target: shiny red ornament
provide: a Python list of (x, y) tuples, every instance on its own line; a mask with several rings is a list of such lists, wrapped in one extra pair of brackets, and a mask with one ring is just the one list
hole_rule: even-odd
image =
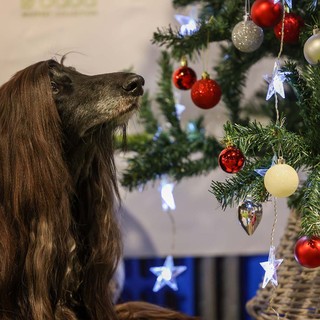
[(251, 8), (251, 18), (255, 24), (263, 28), (273, 27), (282, 19), (283, 11), (283, 5), (279, 2), (275, 4), (273, 0), (256, 0), (253, 4)]
[(245, 158), (240, 149), (237, 148), (233, 146), (230, 146), (221, 151), (218, 158), (219, 164), (223, 171), (227, 172), (228, 173), (236, 173), (240, 171), (244, 165), (245, 162)]
[(312, 237), (302, 236), (296, 243), (294, 251), (295, 257), (295, 258), (300, 265), (307, 268), (315, 268), (320, 266), (320, 238), (316, 237)]
[(183, 90), (187, 90), (191, 89), (193, 85), (196, 81), (197, 80), (197, 76), (194, 70), (188, 67), (188, 65), (186, 57), (182, 57), (181, 62), (181, 67), (179, 68), (173, 73), (172, 78), (173, 83), (178, 89)]
[(190, 90), (193, 85), (196, 82), (197, 78), (195, 71), (187, 66), (183, 66), (179, 68), (173, 73), (172, 79), (174, 84), (178, 89), (183, 90)]
[(208, 73), (204, 72), (201, 79), (195, 82), (191, 89), (191, 98), (195, 105), (202, 109), (211, 109), (219, 103), (222, 94), (221, 89), (218, 83), (214, 80), (210, 79)]
[[(298, 15), (294, 13), (286, 13), (284, 19), (284, 35), (283, 39), (284, 43), (291, 44), (297, 43), (299, 40), (300, 32), (304, 25), (304, 20)], [(280, 21), (274, 28), (274, 33), (276, 37), (280, 40), (281, 40), (282, 21)]]

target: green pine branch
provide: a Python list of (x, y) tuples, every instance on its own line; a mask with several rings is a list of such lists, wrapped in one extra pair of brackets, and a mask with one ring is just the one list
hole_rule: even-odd
[(300, 191), (300, 200), (297, 204), (296, 208), (297, 212), (301, 215), (301, 226), (303, 230), (303, 234), (309, 236), (320, 236), (320, 206), (319, 202), (320, 196), (320, 162), (318, 162), (318, 166), (311, 171), (310, 170), (308, 178), (306, 181)]
[(260, 165), (271, 161), (273, 154), (283, 155), (287, 163), (297, 170), (301, 169), (307, 173), (307, 181), (302, 181), (301, 185), (296, 193), (289, 199), (289, 203), (302, 217), (301, 227), (303, 235), (320, 235), (320, 225), (319, 221), (320, 207), (320, 150), (318, 146), (319, 142), (319, 123), (320, 98), (318, 84), (320, 83), (319, 66), (312, 67), (308, 66), (299, 72), (294, 63), (287, 63), (286, 71), (290, 71), (288, 77), (297, 94), (301, 121), (299, 132), (292, 132), (287, 129), (283, 119), (276, 124), (271, 123), (265, 126), (257, 122), (250, 122), (244, 126), (229, 122), (224, 125), (225, 143), (233, 143), (242, 150), (249, 163), (243, 170), (224, 182), (212, 182), (210, 190), (221, 204), (223, 208), (237, 204), (249, 194), (257, 201), (266, 201), (269, 196), (263, 185), (263, 177), (259, 177), (254, 174), (254, 170), (258, 169)]
[(131, 190), (138, 187), (142, 187), (150, 181), (154, 181), (166, 175), (175, 181), (180, 181), (184, 178), (203, 174), (208, 172), (218, 166), (217, 159), (219, 153), (222, 149), (219, 142), (214, 137), (206, 136), (202, 116), (189, 122), (186, 128), (182, 128), (176, 110), (174, 97), (172, 87), (172, 62), (167, 52), (163, 52), (159, 61), (161, 69), (161, 74), (159, 82), (159, 90), (155, 97), (155, 101), (158, 105), (165, 120), (165, 125), (161, 125), (156, 119), (152, 110), (152, 102), (148, 94), (147, 94), (142, 102), (140, 117), (141, 123), (145, 125), (146, 130), (144, 134), (130, 135), (127, 139), (127, 144), (126, 149), (132, 152), (127, 161), (129, 165), (122, 175), (121, 184)]
[(158, 103), (159, 107), (166, 119), (171, 125), (173, 130), (175, 130), (177, 134), (181, 133), (180, 122), (176, 110), (175, 105), (175, 101), (171, 81), (172, 77), (173, 69), (170, 57), (167, 52), (163, 52), (160, 62), (161, 72), (162, 72), (161, 79), (158, 84), (159, 86), (159, 91), (156, 96), (156, 102)]
[[(286, 116), (276, 123), (271, 122), (264, 126), (256, 121), (252, 121), (254, 114), (247, 111), (263, 112), (271, 119), (275, 119), (274, 99), (264, 100), (268, 85), (266, 82), (251, 101), (244, 103), (244, 91), (247, 85), (247, 75), (252, 66), (266, 57), (278, 57), (280, 42), (274, 35), (272, 28), (264, 29), (264, 41), (259, 49), (251, 53), (241, 53), (231, 43), (231, 32), (236, 23), (242, 21), (244, 12), (244, 5), (243, 1), (221, 0), (195, 1), (191, 0), (174, 0), (173, 5), (177, 8), (199, 3), (203, 6), (198, 20), (199, 31), (186, 37), (180, 34), (178, 27), (159, 28), (153, 35), (153, 43), (166, 49), (162, 54), (159, 64), (161, 68), (159, 87), (155, 100), (167, 125), (163, 126), (152, 111), (153, 100), (148, 95), (144, 98), (140, 115), (142, 124), (146, 127), (144, 133), (128, 137), (128, 150), (132, 152), (128, 162), (128, 170), (123, 174), (122, 184), (131, 190), (168, 174), (174, 181), (180, 181), (185, 178), (209, 172), (218, 166), (218, 156), (223, 147), (216, 138), (206, 135), (202, 118), (190, 121), (186, 128), (182, 127), (176, 112), (171, 80), (172, 72), (172, 59), (179, 60), (185, 55), (192, 61), (197, 58), (203, 59), (204, 50), (209, 50), (210, 43), (219, 43), (219, 61), (214, 69), (214, 78), (222, 89), (222, 99), (229, 112), (229, 120), (224, 127), (225, 133), (224, 144), (233, 144), (242, 150), (246, 158), (245, 168), (222, 182), (212, 181), (209, 191), (217, 198), (223, 208), (236, 205), (250, 194), (254, 200), (261, 202), (267, 201), (270, 196), (264, 186), (263, 177), (256, 173), (256, 169), (269, 168), (274, 155), (283, 156), (286, 162), (297, 170), (305, 170), (307, 174), (306, 181), (302, 181), (297, 191), (289, 200), (289, 204), (301, 214), (303, 233), (307, 235), (320, 235), (319, 210), (319, 174), (320, 158), (318, 145), (320, 136), (320, 66), (301, 67), (306, 64), (303, 54), (303, 45), (312, 34), (313, 26), (320, 22), (319, 3), (314, 7), (314, 0), (302, 0), (293, 4), (293, 10), (304, 18), (306, 27), (302, 31), (299, 43), (292, 45), (283, 45), (282, 57), (290, 61), (283, 66), (283, 71), (288, 71), (287, 80), (291, 87), (285, 86), (286, 99), (279, 98), (279, 111)], [(265, 70), (271, 75), (272, 70)], [(217, 57), (218, 51), (213, 53)]]
[(312, 149), (314, 153), (318, 153), (319, 147), (320, 132), (318, 129), (320, 125), (320, 89), (318, 84), (320, 83), (320, 65), (316, 66), (312, 66), (308, 65), (299, 72), (295, 63), (287, 63), (287, 69), (290, 73), (288, 76), (290, 83), (295, 90), (298, 100), (299, 112), (303, 121), (303, 125), (301, 132), (305, 137), (307, 142)]
[(223, 209), (236, 206), (249, 195), (251, 195), (253, 199), (258, 202), (265, 202), (268, 198), (268, 194), (265, 189), (263, 183), (263, 178), (253, 171), (255, 168), (259, 168), (258, 163), (258, 162), (247, 164), (241, 171), (227, 179), (223, 182), (216, 181), (212, 181), (209, 190), (215, 197), (221, 205)]
[[(246, 165), (242, 170), (224, 182), (212, 181), (210, 192), (213, 193), (224, 209), (228, 206), (232, 206), (236, 205), (250, 194), (254, 199), (260, 202), (264, 202), (268, 199), (269, 195), (264, 187), (263, 181), (263, 177), (255, 172), (256, 169), (266, 169), (270, 167), (273, 157), (281, 152), (284, 155), (286, 163), (298, 169), (308, 162), (308, 151), (303, 137), (291, 132), (287, 131), (281, 120), (281, 126), (271, 123), (267, 126), (263, 126), (259, 122), (250, 122), (244, 126), (227, 122), (224, 127), (225, 133), (225, 143), (237, 146), (243, 153), (246, 159)], [(281, 145), (281, 150), (278, 149)]]
[(151, 99), (149, 95), (149, 92), (145, 92), (145, 93), (142, 97), (139, 114), (139, 121), (144, 127), (145, 132), (146, 132), (153, 135), (157, 132), (159, 125), (159, 124), (152, 111), (151, 106)]

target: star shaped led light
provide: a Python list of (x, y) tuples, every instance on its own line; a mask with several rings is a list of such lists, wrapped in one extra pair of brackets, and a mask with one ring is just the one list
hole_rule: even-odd
[[(285, 0), (285, 1), (290, 9), (292, 9), (292, 0)], [(275, 4), (281, 1), (282, 0), (274, 0), (274, 4)]]
[(188, 268), (185, 266), (174, 266), (173, 257), (169, 255), (166, 258), (163, 266), (159, 267), (151, 267), (150, 270), (157, 278), (153, 288), (153, 292), (157, 292), (166, 285), (170, 287), (173, 290), (177, 291), (178, 289), (176, 278)]
[(172, 183), (168, 182), (166, 177), (163, 177), (161, 180), (160, 186), (160, 190), (162, 202), (162, 207), (163, 211), (174, 210), (176, 209), (175, 200), (174, 201), (173, 190), (175, 185)]
[(263, 78), (269, 83), (268, 90), (266, 98), (266, 100), (269, 100), (273, 95), (277, 93), (283, 98), (285, 98), (283, 83), (286, 79), (287, 72), (280, 72), (280, 64), (278, 60), (274, 63), (274, 67), (272, 75), (265, 75)]
[(181, 118), (181, 114), (185, 111), (186, 107), (183, 105), (179, 103), (176, 103), (175, 105), (176, 113), (179, 120)]
[(185, 111), (186, 107), (180, 103), (181, 97), (181, 93), (177, 91), (174, 92), (175, 107), (176, 113), (179, 120), (180, 120), (181, 116), (181, 114)]
[(274, 165), (278, 162), (278, 158), (276, 154), (275, 154), (272, 159), (270, 167), (266, 168), (264, 168), (254, 169), (255, 172), (261, 176), (263, 176), (264, 177), (269, 168)]
[(181, 26), (179, 32), (182, 36), (189, 36), (198, 31), (199, 29), (199, 27), (196, 21), (197, 13), (197, 9), (196, 7), (192, 7), (191, 11), (189, 16), (181, 15), (177, 14), (175, 15), (175, 19), (179, 22)]
[(268, 261), (260, 263), (260, 264), (265, 271), (265, 273), (263, 281), (262, 288), (265, 288), (268, 283), (270, 282), (275, 286), (279, 285), (278, 284), (277, 275), (277, 270), (283, 261), (283, 259), (275, 259), (275, 247), (271, 245), (269, 252), (269, 254)]
[(317, 8), (318, 0), (314, 0), (310, 6), (312, 9), (313, 10), (315, 10)]

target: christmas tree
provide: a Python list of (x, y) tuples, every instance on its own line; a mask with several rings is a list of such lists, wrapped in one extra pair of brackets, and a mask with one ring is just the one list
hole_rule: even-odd
[[(210, 191), (218, 200), (224, 208), (242, 203), (258, 204), (280, 197), (288, 197), (288, 204), (297, 214), (301, 223), (301, 236), (307, 237), (309, 246), (317, 248), (320, 235), (320, 150), (318, 145), (320, 140), (320, 35), (318, 28), (320, 21), (318, 0), (285, 1), (271, 0), (240, 1), (236, 0), (174, 0), (173, 4), (178, 10), (196, 4), (200, 15), (183, 20), (181, 27), (161, 27), (153, 34), (153, 42), (163, 50), (159, 63), (161, 74), (158, 93), (155, 99), (168, 126), (163, 127), (152, 110), (152, 98), (146, 93), (142, 102), (140, 118), (145, 130), (142, 134), (129, 136), (127, 149), (134, 152), (134, 156), (128, 159), (128, 167), (122, 178), (122, 184), (131, 190), (143, 186), (148, 182), (167, 176), (175, 181), (209, 172), (219, 166), (231, 175), (225, 182), (211, 181)], [(190, 89), (194, 104), (203, 109), (212, 109), (220, 101), (224, 103), (229, 113), (229, 121), (224, 124), (224, 137), (222, 141), (206, 133), (202, 116), (191, 120), (184, 128), (180, 122), (180, 115), (174, 95), (174, 85), (182, 90)], [(244, 104), (243, 99), (247, 76), (250, 68), (265, 57), (274, 58), (274, 68), (270, 75), (265, 77), (266, 87), (256, 93), (256, 98)], [(213, 70), (204, 70), (200, 79), (195, 79), (189, 65), (213, 43), (220, 46), (220, 57)], [(303, 255), (299, 262), (306, 267), (312, 268), (320, 266), (320, 255), (316, 249), (310, 261), (305, 261)], [(264, 124), (254, 119), (257, 113), (263, 113), (269, 120)], [(245, 221), (248, 234), (254, 231), (254, 221)], [(181, 61), (182, 70), (173, 70), (173, 64)], [(273, 272), (267, 281), (276, 285)], [(269, 253), (274, 256), (272, 243)], [(249, 208), (245, 207), (244, 213), (249, 213)], [(297, 171), (302, 177), (299, 183)], [(274, 270), (277, 260), (272, 262)], [(216, 76), (211, 79), (212, 71)]]
[[(249, 194), (258, 202), (265, 202), (271, 195), (265, 188), (263, 175), (256, 174), (263, 168), (269, 168), (273, 158), (284, 158), (285, 162), (296, 170), (303, 169), (308, 173), (307, 178), (301, 182), (299, 188), (290, 199), (289, 204), (301, 214), (303, 233), (309, 236), (320, 236), (319, 209), (319, 193), (320, 183), (319, 160), (320, 91), (319, 42), (320, 35), (317, 28), (319, 17), (319, 2), (309, 0), (283, 3), (271, 0), (259, 0), (253, 3), (251, 10), (249, 1), (219, 0), (206, 1), (176, 0), (172, 4), (177, 8), (193, 4), (201, 3), (201, 12), (195, 30), (182, 34), (178, 27), (159, 28), (153, 37), (153, 42), (166, 50), (162, 52), (159, 63), (161, 70), (158, 93), (155, 99), (170, 128), (163, 128), (151, 110), (152, 99), (146, 94), (143, 99), (139, 118), (145, 129), (145, 133), (128, 136), (127, 149), (136, 153), (128, 162), (128, 167), (122, 178), (122, 184), (131, 190), (142, 186), (165, 175), (170, 176), (174, 181), (208, 172), (218, 166), (219, 153), (227, 146), (237, 146), (245, 156), (245, 166), (224, 183), (212, 182), (211, 191), (224, 207), (237, 204)], [(212, 42), (220, 43), (220, 62), (214, 67), (215, 79), (221, 89), (223, 102), (228, 109), (230, 121), (224, 125), (225, 139), (221, 142), (213, 136), (206, 135), (202, 117), (190, 120), (186, 128), (182, 128), (173, 92), (172, 78), (174, 61), (179, 61), (185, 57), (191, 61)], [(257, 99), (245, 105), (242, 102), (248, 71), (254, 64), (268, 55), (275, 58), (275, 69), (269, 80), (270, 99), (265, 99), (267, 92), (257, 92)], [(275, 27), (265, 27), (262, 22), (264, 38), (259, 48), (251, 52), (243, 52), (236, 47), (237, 42), (248, 42), (253, 48), (260, 39), (252, 38), (252, 25), (245, 26), (245, 20), (251, 21), (250, 14), (255, 16), (255, 22), (264, 18), (271, 26), (276, 23)], [(270, 119), (269, 124), (263, 125), (255, 120), (248, 110), (254, 110), (266, 114)], [(280, 7), (277, 18), (261, 9), (264, 3)], [(242, 23), (243, 29), (238, 32), (238, 40), (232, 40), (236, 22)], [(202, 155), (195, 160), (191, 156), (198, 152)], [(283, 87), (287, 96), (280, 98)]]

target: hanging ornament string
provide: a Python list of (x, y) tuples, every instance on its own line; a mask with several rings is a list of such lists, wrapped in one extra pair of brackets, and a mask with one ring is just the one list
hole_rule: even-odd
[[(260, 263), (265, 271), (262, 287), (264, 288), (270, 281), (274, 287), (269, 302), (269, 307), (276, 315), (278, 320), (280, 319), (279, 313), (275, 309), (273, 306), (273, 303), (275, 295), (275, 288), (278, 284), (277, 274), (277, 270), (283, 261), (283, 259), (276, 259), (275, 254), (276, 252), (274, 244), (274, 237), (277, 223), (278, 219), (277, 200), (275, 196), (273, 197), (274, 211), (274, 220), (273, 222), (270, 240), (270, 247), (269, 252), (268, 261)], [(276, 62), (275, 61), (272, 78), (265, 79), (269, 82), (269, 86), (267, 96), (267, 101), (274, 93), (275, 97), (276, 125), (281, 127), (279, 111), (278, 104), (278, 99), (277, 95), (279, 93), (284, 99), (284, 94), (283, 83), (285, 74), (279, 71), (280, 63), (280, 59), (283, 51), (284, 35), (284, 21), (285, 17), (284, 0), (282, 0), (283, 11), (282, 18), (281, 33), (280, 46)], [(281, 142), (279, 142), (278, 149), (278, 159), (280, 155), (282, 159), (282, 153)], [(266, 182), (266, 175), (265, 177), (265, 184)]]
[(250, 4), (250, 0), (245, 0), (245, 15), (246, 17), (250, 15), (249, 14), (251, 10)]
[(258, 49), (261, 45), (263, 43), (264, 35), (263, 29), (252, 21), (251, 17), (249, 12), (251, 11), (250, 4), (250, 0), (245, 0), (244, 9), (244, 13), (243, 20), (237, 23), (234, 27), (231, 34), (231, 39), (233, 44), (238, 51), (245, 53), (249, 53), (254, 51)]
[[(271, 234), (270, 246), (271, 248), (274, 247), (274, 239), (275, 231), (277, 223), (278, 217), (277, 202), (277, 198), (275, 197), (273, 198), (274, 210), (274, 219)], [(269, 304), (270, 309), (277, 315), (277, 320), (281, 319), (279, 313), (275, 310), (273, 306), (273, 302), (275, 297), (275, 285), (272, 290), (272, 292)]]
[(276, 311), (272, 305), (273, 305), (273, 302), (276, 295), (275, 291), (275, 287), (273, 287), (272, 290), (272, 292), (269, 304), (270, 309), (276, 314), (277, 318), (277, 320), (280, 320), (280, 314)]
[[(277, 270), (283, 261), (283, 259), (277, 259), (276, 260), (275, 255), (274, 236), (276, 224), (277, 224), (277, 209), (276, 200), (274, 197), (274, 210), (275, 214), (274, 219), (271, 236), (271, 240), (269, 252), (268, 260), (260, 263), (261, 267), (265, 270), (265, 273), (262, 285), (262, 288), (265, 288), (268, 283), (269, 283), (270, 281), (273, 286), (277, 286), (278, 285), (277, 274)], [(269, 304), (271, 308), (270, 302), (269, 300)]]
[(202, 109), (211, 109), (216, 106), (219, 102), (221, 98), (222, 93), (221, 89), (219, 85), (215, 80), (211, 79), (209, 73), (207, 72), (208, 64), (208, 58), (210, 39), (210, 28), (212, 28), (214, 22), (214, 18), (212, 16), (207, 23), (207, 36), (206, 47), (204, 51), (200, 55), (201, 60), (203, 65), (203, 71), (200, 79), (196, 81), (193, 85), (191, 89), (191, 98), (194, 104), (198, 107)]
[(160, 191), (161, 195), (162, 203), (162, 208), (164, 212), (168, 214), (171, 225), (172, 238), (171, 249), (171, 255), (174, 255), (175, 248), (176, 234), (176, 224), (173, 212), (176, 208), (174, 197), (173, 195), (174, 183), (168, 181), (167, 177), (163, 177), (161, 181)]
[[(280, 59), (283, 51), (284, 39), (284, 31), (285, 13), (286, 13), (285, 6), (285, 0), (282, 0), (283, 10), (282, 17), (281, 32), (280, 47), (277, 58), (278, 62)], [(276, 93), (275, 95), (275, 102), (276, 120), (276, 124), (281, 126), (280, 122), (280, 118), (278, 106), (278, 98)]]
[[(202, 62), (202, 66), (203, 72), (207, 72), (209, 57), (209, 51), (210, 31), (208, 27), (207, 33), (206, 46), (203, 56)], [(208, 25), (213, 22), (213, 17), (211, 17), (208, 22)]]
[(172, 237), (171, 250), (171, 255), (174, 256), (175, 252), (176, 234), (177, 230), (176, 227), (176, 223), (173, 215), (171, 209), (168, 209), (167, 213), (169, 217), (171, 224)]
[(285, 7), (285, 2), (286, 1), (282, 0), (283, 10), (282, 16), (281, 33), (280, 43), (280, 47), (277, 58), (280, 59), (281, 56), (283, 51), (284, 39), (284, 26), (286, 10)]
[(273, 201), (274, 207), (273, 205), (274, 211), (274, 219), (271, 233), (270, 246), (271, 247), (275, 246), (274, 245), (274, 239), (275, 231), (277, 223), (278, 217), (277, 202), (277, 198), (275, 197), (273, 197)]
[(278, 98), (276, 93), (275, 95), (275, 103), (276, 119), (276, 125), (280, 124), (279, 123), (280, 117), (278, 105)]
[(152, 290), (153, 292), (157, 292), (165, 286), (169, 286), (172, 290), (177, 291), (178, 289), (176, 278), (188, 268), (183, 265), (179, 266), (175, 266), (173, 256), (175, 249), (176, 225), (174, 217), (172, 213), (175, 208), (175, 203), (173, 193), (174, 183), (167, 182), (167, 177), (162, 177), (161, 182), (161, 188), (162, 208), (168, 215), (170, 219), (172, 230), (172, 241), (171, 254), (167, 256), (162, 266), (158, 266), (149, 268), (150, 272), (152, 272), (157, 278)]

